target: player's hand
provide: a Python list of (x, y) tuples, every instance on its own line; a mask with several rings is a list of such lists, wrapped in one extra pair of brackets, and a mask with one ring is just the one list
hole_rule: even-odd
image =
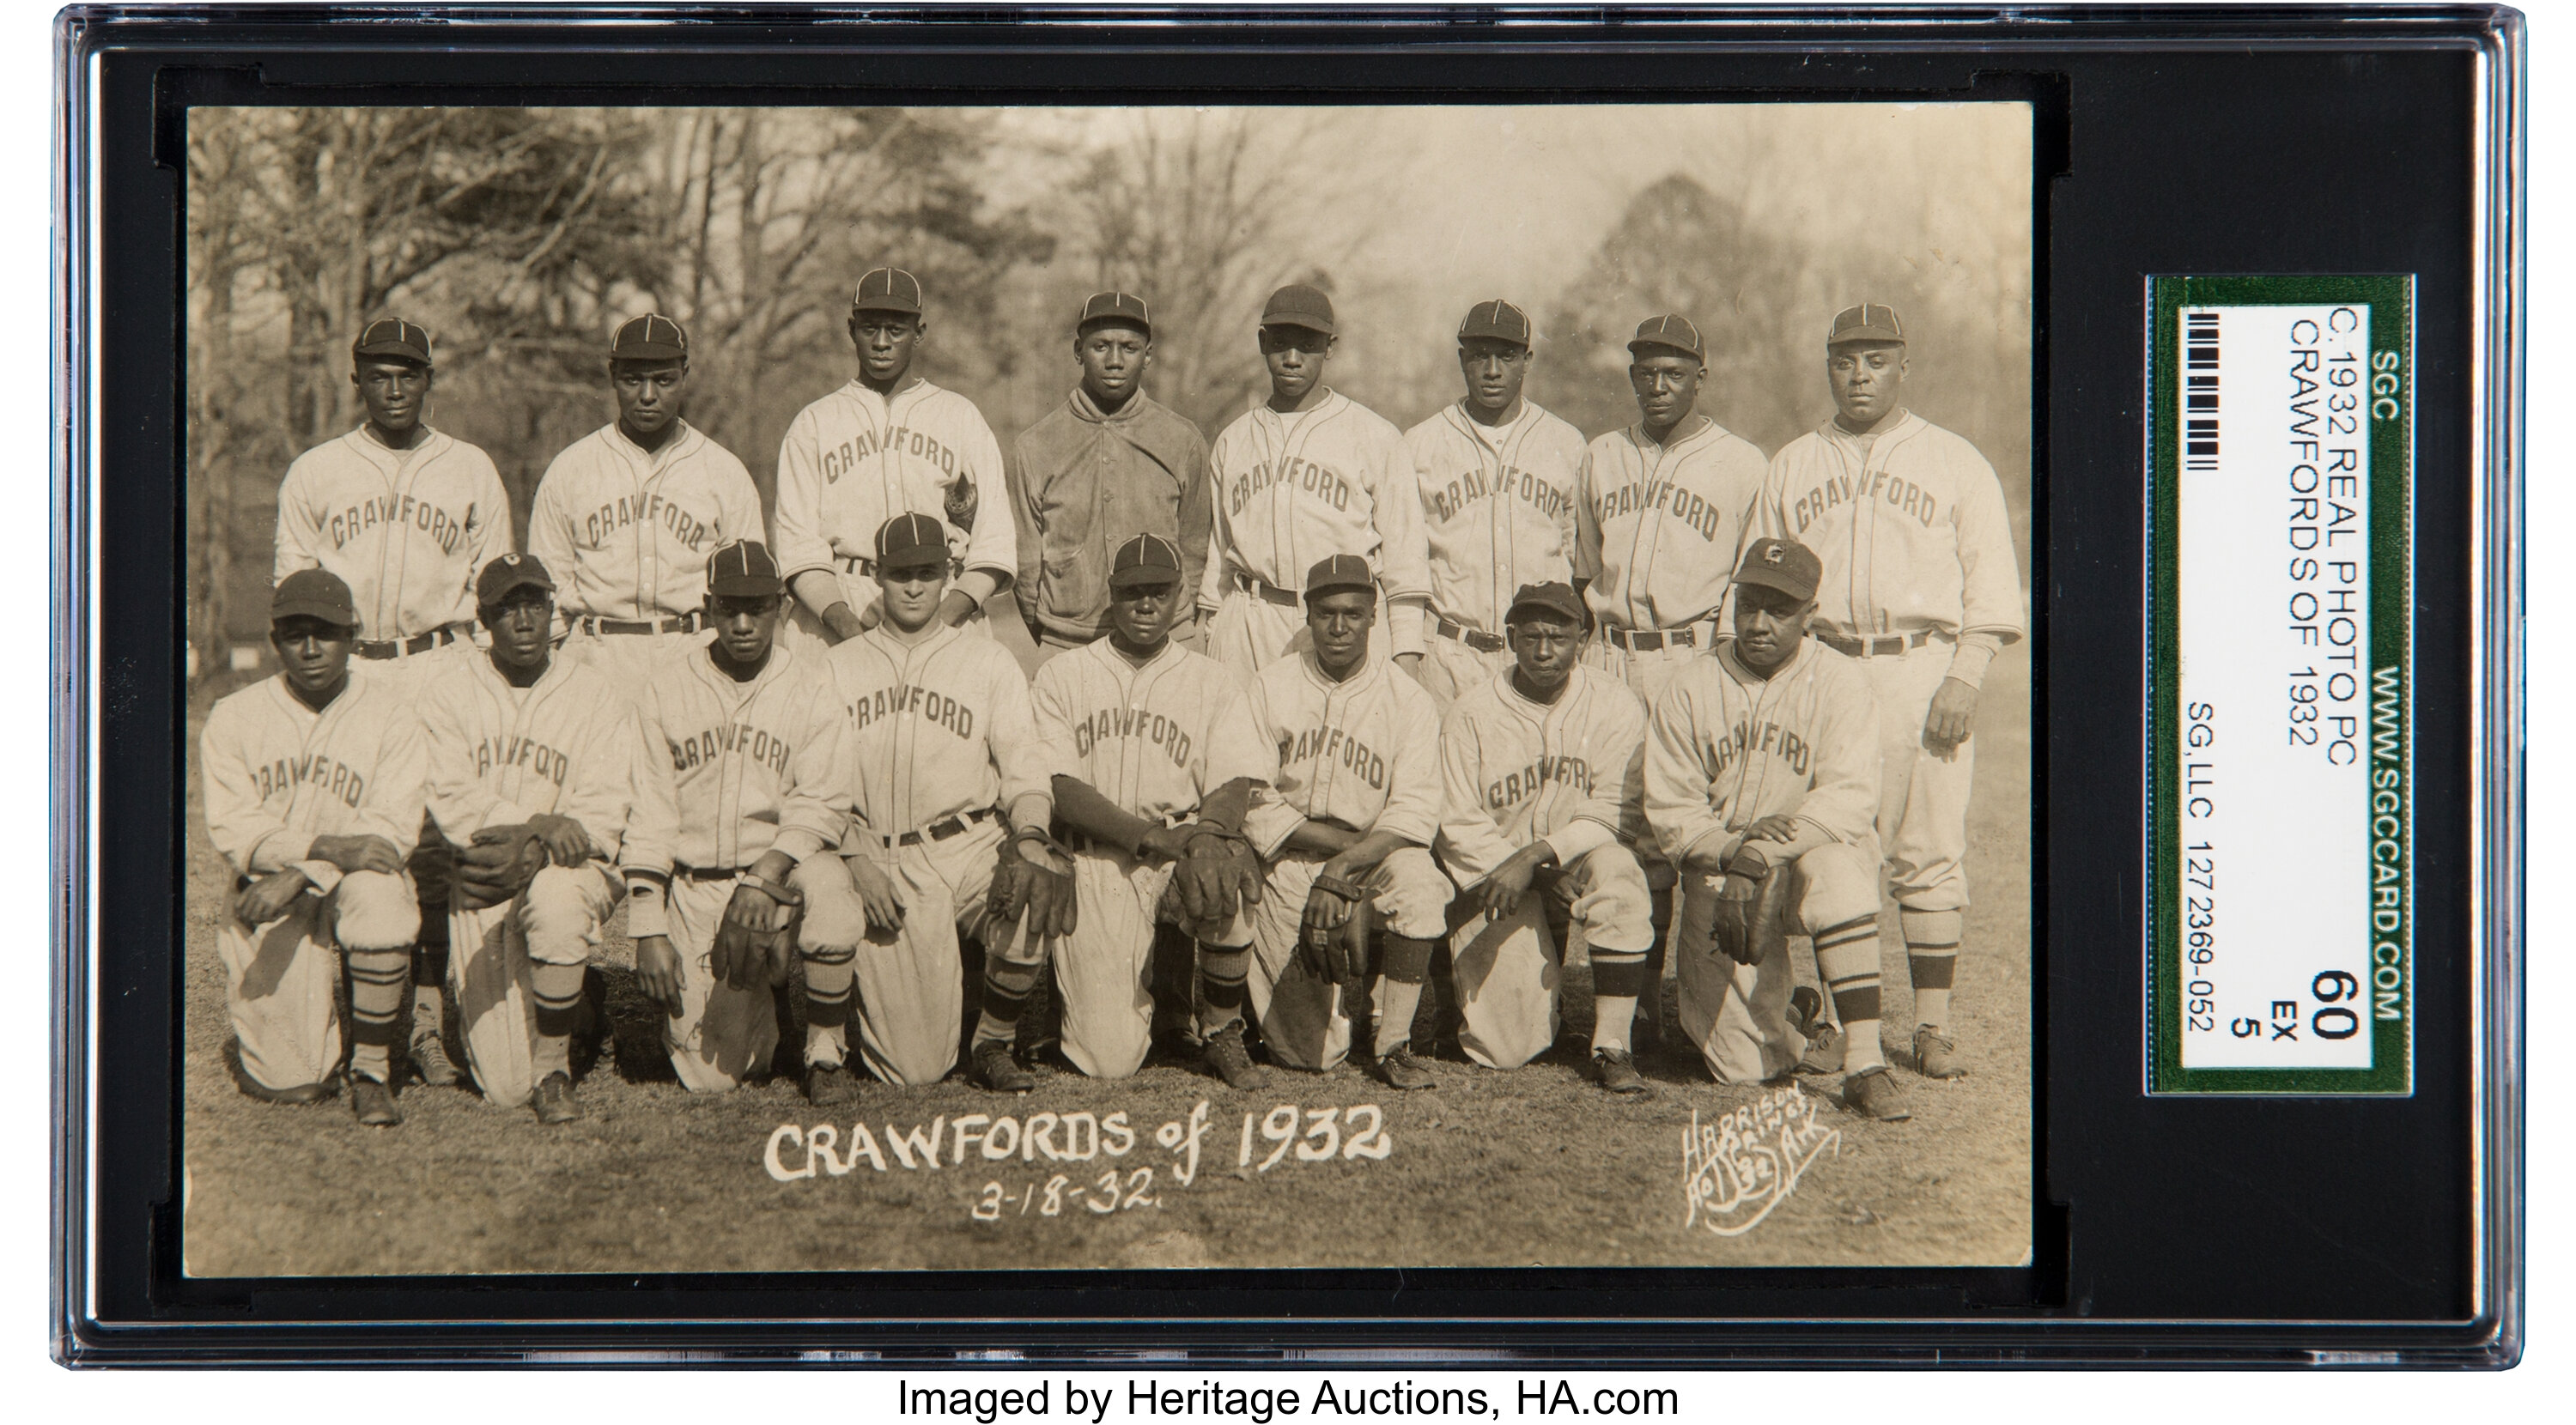
[(326, 861), (346, 872), (372, 871), (387, 874), (401, 874), (405, 867), (404, 857), (391, 841), (378, 834), (316, 836), (311, 843), (308, 852), (311, 858)]
[(290, 868), (257, 879), (239, 893), (234, 904), (235, 914), (244, 926), (256, 928), (279, 918), (312, 884), (302, 869)]
[(794, 901), (782, 899), (757, 886), (737, 882), (713, 941), (710, 966), (714, 976), (736, 990), (783, 982), (792, 954), (792, 934), (798, 908)]
[(1942, 753), (1952, 752), (1971, 735), (1973, 721), (1979, 698), (1979, 690), (1958, 678), (1950, 677), (1944, 679), (1931, 700), (1924, 725), (1924, 743), (1929, 749)]
[(1424, 657), (1420, 651), (1394, 654), (1392, 661), (1419, 684), (1422, 676), (1420, 670)]
[(1479, 909), (1497, 919), (1513, 915), (1530, 889), (1542, 865), (1554, 853), (1543, 843), (1536, 843), (1517, 851), (1491, 872), (1479, 888)]
[(1148, 830), (1138, 842), (1137, 858), (1151, 866), (1179, 861), (1186, 853), (1186, 827), (1156, 825)]
[(1759, 957), (1755, 933), (1762, 882), (1770, 870), (1767, 858), (1749, 842), (1729, 861), (1717, 891), (1712, 933), (1712, 949), (1739, 964), (1753, 964)]
[(636, 941), (636, 980), (639, 991), (649, 1000), (662, 1007), (669, 1016), (676, 1018), (682, 1013), (682, 964), (668, 936), (648, 935)]
[(543, 842), (555, 866), (578, 867), (594, 856), (594, 844), (582, 824), (571, 817), (553, 813), (540, 813), (530, 817), (526, 825)]
[(861, 901), (870, 927), (874, 930), (891, 934), (901, 929), (906, 909), (900, 892), (884, 869), (866, 857), (851, 857), (845, 862), (854, 888)]
[(1778, 843), (1794, 842), (1798, 834), (1796, 818), (1788, 813), (1774, 813), (1758, 819), (1743, 831), (1743, 839), (1747, 841), (1766, 841)]

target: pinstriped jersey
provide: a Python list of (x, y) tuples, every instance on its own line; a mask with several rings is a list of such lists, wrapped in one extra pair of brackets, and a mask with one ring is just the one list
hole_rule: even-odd
[(1430, 589), (1419, 494), (1401, 434), (1386, 419), (1329, 389), (1313, 408), (1285, 415), (1259, 404), (1229, 424), (1210, 447), (1216, 498), (1215, 528), (1202, 589), (1202, 602), (1210, 608), (1222, 603), (1227, 569), (1240, 570), (1283, 590), (1299, 591), (1310, 566), (1338, 552), (1366, 557), (1386, 598), (1427, 598)]
[(393, 451), (363, 427), (305, 452), (292, 463), (278, 494), (273, 581), (303, 568), (321, 567), (340, 577), (350, 588), (360, 620), (360, 637), (371, 640), (404, 638), (477, 618), (472, 583), (484, 564), (513, 548), (508, 496), (491, 461), (482, 449), (426, 427), (410, 450)]
[(1729, 638), (1710, 656), (1690, 659), (1676, 672), (1652, 710), (1645, 752), (1644, 814), (1669, 859), (1679, 863), (1694, 844), (1713, 834), (1728, 837), (1770, 813), (1790, 813), (1806, 828), (1799, 839), (1856, 844), (1873, 835), (1879, 800), (1880, 759), (1876, 707), (1869, 681), (1853, 660), (1807, 637), (1787, 662), (1765, 679), (1744, 668)]
[[(1005, 585), (1016, 574), (1016, 538), (999, 444), (971, 400), (921, 379), (886, 398), (855, 379), (800, 411), (780, 443), (772, 549), (789, 581), (805, 571), (832, 568), (835, 559), (872, 559), (879, 528), (900, 513), (922, 513), (944, 521), (952, 557), (964, 569), (987, 569)], [(974, 515), (963, 530), (949, 515), (971, 501)]]
[(464, 845), (483, 827), (517, 825), (540, 813), (561, 814), (581, 823), (596, 850), (615, 860), (626, 831), (631, 807), (632, 768), (640, 745), (640, 725), (629, 699), (592, 668), (556, 658), (532, 686), (516, 688), (480, 650), (426, 688), (420, 709), (429, 767), (428, 808), (447, 840)]
[(701, 609), (706, 595), (706, 567), (716, 547), (735, 540), (763, 538), (760, 497), (740, 459), (684, 422), (653, 452), (644, 451), (613, 421), (568, 447), (552, 461), (538, 487), (529, 519), (528, 548), (559, 581), (558, 606), (569, 619), (586, 615), (629, 620), (661, 619)]
[(781, 645), (753, 679), (737, 684), (703, 648), (666, 661), (645, 685), (638, 701), (641, 747), (635, 762), (634, 810), (618, 862), (647, 881), (669, 875), (673, 865), (714, 870), (748, 867), (774, 848), (800, 861), (840, 840), (849, 806), (844, 711), (825, 668)]
[(1576, 534), (1575, 505), (1585, 447), (1582, 435), (1570, 424), (1526, 400), (1518, 417), (1498, 427), (1485, 427), (1456, 403), (1414, 426), (1403, 438), (1420, 490), (1433, 612), (1470, 628), (1499, 634), (1512, 597), (1523, 585), (1569, 581)]
[(1577, 509), (1576, 576), (1591, 579), (1584, 596), (1598, 621), (1626, 629), (1674, 628), (1715, 615), (1727, 591), (1748, 513), (1762, 487), (1767, 467), (1760, 449), (1710, 421), (1694, 432), (1658, 446), (1635, 425), (1597, 437), (1586, 450)]
[(333, 865), (308, 859), (311, 840), (320, 835), (379, 835), (407, 856), (415, 845), (421, 823), (426, 767), (419, 721), (399, 698), (354, 666), (342, 691), (318, 713), (296, 698), (281, 674), (242, 689), (216, 702), (201, 733), (198, 757), (209, 838), (237, 875), (264, 875), (300, 864), (321, 890), (331, 889), (340, 873)]
[(1539, 704), (1519, 694), (1507, 669), (1462, 695), (1451, 708), (1440, 736), (1444, 795), (1440, 856), (1463, 886), (1480, 881), (1519, 849), (1546, 838), (1564, 867), (1616, 837), (1635, 842), (1645, 834), (1642, 810), (1643, 746), (1647, 709), (1627, 684), (1577, 665), (1555, 704)]
[(944, 627), (910, 646), (883, 623), (830, 649), (823, 657), (848, 718), (851, 811), (855, 824), (880, 836), (900, 835), (967, 812), (999, 808), (1006, 812), (1019, 797), (1034, 794), (1052, 800), (1050, 763), (1032, 721), (1028, 685), (1015, 657), (987, 636)]
[(1273, 771), (1273, 753), (1252, 720), (1243, 687), (1233, 672), (1213, 659), (1170, 642), (1141, 666), (1129, 661), (1107, 637), (1055, 657), (1040, 668), (1032, 691), (1036, 719), (1056, 773), (1077, 778), (1127, 813), (1162, 823), (1196, 811), (1206, 795), (1237, 778), (1266, 783)]
[(1325, 677), (1309, 651), (1281, 659), (1262, 670), (1247, 690), (1252, 721), (1274, 750), (1275, 768), (1245, 821), (1245, 832), (1265, 856), (1275, 856), (1300, 821), (1328, 819), (1358, 831), (1387, 830), (1415, 844), (1429, 846), (1439, 827), (1442, 791), (1439, 758), (1440, 711), (1436, 698), (1384, 658), (1372, 659), (1342, 683)]

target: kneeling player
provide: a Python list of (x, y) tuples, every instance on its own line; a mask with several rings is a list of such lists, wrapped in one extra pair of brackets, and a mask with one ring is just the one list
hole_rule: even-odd
[(834, 877), (809, 877), (803, 890), (789, 885), (795, 867), (840, 842), (847, 820), (846, 714), (822, 665), (775, 644), (784, 585), (765, 546), (740, 540), (717, 549), (709, 564), (708, 617), (717, 634), (704, 649), (662, 663), (637, 698), (641, 719), (632, 816), (619, 862), (630, 892), (629, 933), (635, 937), (638, 987), (670, 1015), (664, 1038), (677, 1075), (692, 1092), (722, 1092), (766, 1069), (779, 1037), (771, 987), (786, 982), (800, 922), (810, 940), (853, 941), (865, 916)]
[(1895, 1121), (1910, 1116), (1885, 1066), (1879, 1036), (1878, 758), (1875, 705), (1868, 683), (1849, 658), (1803, 637), (1822, 566), (1815, 553), (1792, 541), (1764, 537), (1749, 544), (1735, 576), (1734, 638), (1675, 675), (1654, 707), (1646, 753), (1646, 817), (1685, 879), (1679, 953), (1681, 1020), (1719, 1082), (1750, 1083), (1786, 1072), (1794, 1061), (1785, 1013), (1792, 977), (1786, 938), (1791, 917), (1813, 939), (1818, 965), (1849, 1038), (1844, 1100), (1867, 1116)]
[(201, 734), (200, 764), (209, 837), (236, 875), (236, 894), (218, 934), (230, 1015), (246, 1090), (270, 1101), (307, 1104), (328, 1096), (343, 1050), (337, 1000), (341, 950), (350, 976), (350, 1101), (359, 1121), (375, 1127), (399, 1124), (389, 1062), (420, 919), (404, 866), (421, 822), (425, 769), (417, 720), (395, 693), (349, 671), (358, 620), (348, 588), (336, 575), (313, 568), (286, 575), (273, 594), (271, 639), (283, 672), (219, 700)]
[(488, 1103), (510, 1108), (533, 1102), (538, 1119), (549, 1124), (576, 1119), (569, 1044), (580, 1017), (585, 968), (623, 891), (611, 867), (627, 823), (638, 726), (631, 704), (593, 667), (552, 656), (553, 579), (537, 557), (509, 554), (485, 566), (475, 596), (492, 646), (426, 688), (422, 717), (430, 767), (429, 807), (443, 833), (461, 842), (450, 912), (451, 972), (469, 1070)]
[(1246, 831), (1268, 865), (1262, 895), (1216, 943), (1250, 946), (1249, 996), (1273, 1061), (1300, 1068), (1329, 1069), (1346, 1057), (1352, 1035), (1344, 992), (1357, 990), (1366, 976), (1369, 911), (1386, 927), (1376, 999), (1378, 1053), (1391, 1054), (1406, 1043), (1434, 944), (1443, 934), (1454, 889), (1429, 854), (1440, 814), (1439, 707), (1434, 696), (1367, 647), (1378, 601), (1370, 568), (1358, 555), (1335, 555), (1316, 564), (1305, 579), (1306, 626), (1313, 646), (1264, 668), (1248, 690), (1253, 726), (1277, 750), (1270, 788), (1246, 815)]
[[(1588, 628), (1584, 604), (1568, 583), (1522, 586), (1509, 607), (1506, 632), (1516, 664), (1461, 693), (1445, 722), (1440, 746), (1445, 789), (1440, 855), (1477, 912), (1452, 944), (1462, 1018), (1460, 1045), (1473, 1059), (1498, 1067), (1517, 1067), (1553, 1045), (1556, 1028), (1555, 992), (1562, 950), (1550, 934), (1548, 901), (1569, 906), (1589, 945), (1595, 1000), (1592, 1067), (1601, 1086), (1621, 1095), (1647, 1092), (1627, 1040), (1661, 917), (1630, 841), (1641, 829), (1639, 794), (1646, 711), (1634, 693), (1612, 677), (1578, 666)], [(1412, 1088), (1398, 1075), (1418, 1071), (1407, 1054), (1383, 1064), (1388, 1083)]]

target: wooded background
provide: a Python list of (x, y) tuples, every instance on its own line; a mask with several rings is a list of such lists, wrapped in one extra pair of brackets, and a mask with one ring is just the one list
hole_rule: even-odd
[(429, 327), (438, 345), (430, 423), (489, 451), (510, 491), (520, 536), (536, 483), (557, 451), (615, 417), (603, 358), (617, 323), (656, 310), (687, 326), (693, 353), (686, 417), (743, 459), (768, 500), (778, 441), (797, 410), (855, 374), (844, 323), (855, 278), (878, 264), (911, 269), (929, 293), (923, 373), (975, 400), (1005, 448), (1074, 385), (1070, 323), (1084, 295), (1117, 285), (1151, 301), (1158, 339), (1148, 390), (1213, 433), (1265, 388), (1253, 335), (1261, 300), (1280, 282), (1307, 280), (1334, 293), (1344, 334), (1327, 381), (1404, 427), (1458, 398), (1453, 330), (1468, 304), (1499, 295), (1531, 311), (1540, 333), (1527, 395), (1594, 435), (1635, 420), (1623, 344), (1639, 319), (1670, 309), (1695, 319), (1712, 347), (1701, 409), (1770, 452), (1831, 414), (1820, 342), (1833, 311), (1864, 298), (1896, 305), (1912, 338), (1908, 405), (1976, 442), (2002, 476), (2028, 581), (2032, 175), (2024, 106), (1714, 105), (1399, 109), (196, 109), (189, 112), (187, 397), (190, 638), (202, 670), (263, 637), (277, 486), (293, 456), (361, 421), (347, 347), (366, 319), (397, 314)]

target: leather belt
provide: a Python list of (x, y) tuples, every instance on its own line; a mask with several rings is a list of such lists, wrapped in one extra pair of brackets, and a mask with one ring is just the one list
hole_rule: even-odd
[[(1634, 631), (1605, 624), (1601, 628), (1602, 638), (1616, 646), (1633, 651), (1658, 651), (1672, 647), (1696, 647), (1699, 643), (1699, 627), (1707, 620), (1697, 620), (1678, 628)], [(1713, 635), (1709, 643), (1714, 644)]]
[(460, 636), (454, 626), (447, 626), (403, 640), (357, 641), (353, 650), (361, 657), (376, 660), (385, 660), (424, 653), (433, 648), (456, 642)]
[(1231, 575), (1236, 588), (1274, 605), (1293, 608), (1299, 607), (1302, 601), (1298, 595), (1273, 585), (1240, 570), (1232, 570)]
[(857, 573), (864, 577), (874, 578), (877, 566), (872, 558), (857, 556), (836, 556), (833, 557), (833, 563), (845, 572)]
[(674, 863), (672, 870), (673, 878), (699, 882), (721, 881), (739, 878), (744, 873), (743, 868), (733, 867), (720, 868), (687, 866)]
[(980, 808), (933, 823), (925, 827), (892, 836), (881, 836), (867, 832), (873, 840), (890, 847), (911, 847), (930, 841), (947, 840), (966, 832), (972, 824), (997, 818), (1000, 812), (994, 808)]
[(597, 636), (605, 634), (634, 635), (665, 633), (692, 633), (702, 629), (701, 615), (694, 611), (681, 617), (656, 620), (623, 620), (592, 616), (584, 616), (574, 621), (574, 628)]
[(1894, 656), (1925, 645), (1929, 641), (1955, 642), (1955, 636), (1940, 630), (1916, 630), (1913, 634), (1854, 639), (1819, 631), (1815, 635), (1821, 643), (1849, 657), (1860, 658)]
[(1435, 629), (1440, 635), (1463, 643), (1475, 652), (1490, 653), (1504, 651), (1508, 646), (1507, 640), (1500, 636), (1465, 627), (1443, 617), (1435, 621)]

